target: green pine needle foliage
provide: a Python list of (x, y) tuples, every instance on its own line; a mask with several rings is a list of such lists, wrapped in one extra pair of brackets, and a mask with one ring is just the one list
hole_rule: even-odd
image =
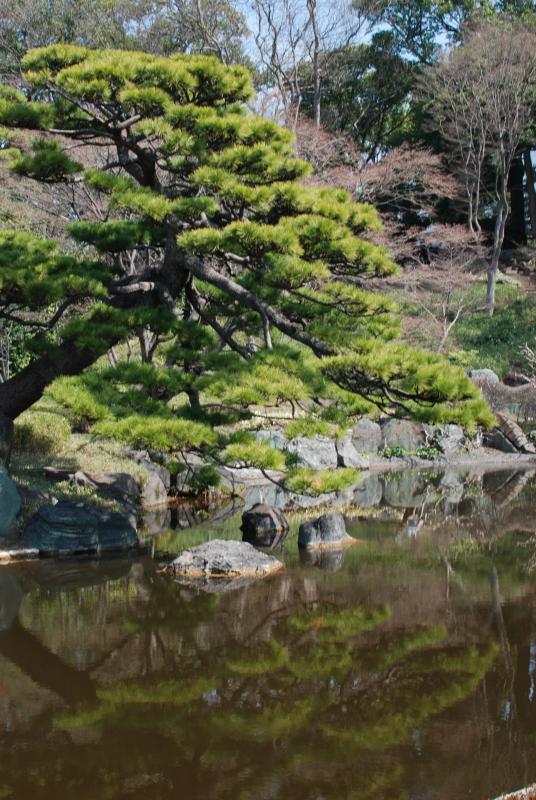
[[(193, 55), (157, 56), (143, 52), (89, 49), (82, 46), (57, 44), (28, 52), (23, 59), (23, 91), (0, 86), (0, 136), (10, 148), (9, 130), (24, 127), (20, 153), (10, 153), (11, 169), (22, 178), (53, 185), (66, 183), (89, 199), (81, 216), (58, 234), (61, 244), (18, 232), (0, 230), (0, 290), (4, 302), (35, 329), (30, 352), (60, 366), (67, 347), (70, 377), (62, 377), (61, 366), (49, 391), (70, 412), (75, 424), (135, 446), (154, 448), (173, 455), (189, 447), (218, 462), (282, 471), (286, 457), (265, 443), (233, 437), (235, 427), (280, 415), (305, 431), (338, 433), (363, 414), (380, 410), (434, 422), (458, 422), (469, 428), (494, 423), (477, 387), (443, 358), (399, 344), (399, 314), (394, 304), (370, 287), (370, 280), (393, 274), (397, 269), (386, 249), (374, 243), (369, 234), (381, 227), (377, 211), (369, 205), (355, 202), (346, 190), (308, 185), (309, 165), (296, 157), (292, 133), (249, 112), (246, 104), (252, 97), (251, 75), (244, 67), (222, 65), (215, 57)], [(302, 469), (289, 477), (294, 490), (334, 491), (356, 480), (353, 470), (312, 476)], [(147, 343), (127, 364), (122, 347), (136, 340)], [(123, 355), (113, 368), (98, 360), (113, 346)], [(77, 375), (76, 353), (82, 366), (94, 365)]]

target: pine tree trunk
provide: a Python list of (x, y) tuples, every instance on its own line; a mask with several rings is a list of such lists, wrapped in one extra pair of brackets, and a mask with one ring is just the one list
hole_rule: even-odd
[(0, 384), (0, 414), (13, 421), (17, 417), (41, 398), (46, 387), (54, 380), (63, 375), (70, 376), (79, 374), (86, 368), (95, 362), (99, 356), (105, 353), (112, 342), (100, 353), (93, 350), (78, 348), (70, 342), (66, 342), (57, 348), (53, 355), (39, 358), (35, 360), (9, 380)]
[(320, 64), (321, 39), (318, 24), (316, 0), (308, 0), (309, 17), (312, 27), (314, 40), (313, 45), (313, 115), (315, 127), (319, 130), (321, 123), (321, 87)]

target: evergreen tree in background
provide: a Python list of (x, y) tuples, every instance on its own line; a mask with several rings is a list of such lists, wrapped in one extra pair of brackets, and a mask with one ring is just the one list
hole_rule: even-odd
[[(67, 186), (86, 199), (82, 214), (73, 200), (76, 215), (61, 244), (36, 238), (26, 231), (5, 229), (0, 232), (0, 318), (31, 329), (32, 362), (0, 386), (0, 412), (13, 419), (38, 400), (48, 386), (58, 401), (70, 407), (78, 423), (133, 444), (175, 451), (192, 447), (219, 458), (277, 468), (283, 467), (282, 454), (239, 434), (224, 435), (220, 426), (252, 417), (256, 408), (301, 403), (312, 432), (348, 422), (372, 408), (433, 421), (456, 421), (469, 426), (493, 420), (478, 390), (462, 372), (435, 355), (410, 349), (397, 341), (398, 317), (390, 301), (367, 288), (367, 281), (396, 271), (387, 253), (365, 237), (380, 224), (374, 208), (352, 202), (347, 191), (306, 186), (308, 165), (294, 157), (291, 133), (247, 112), (244, 104), (252, 95), (248, 70), (228, 66), (209, 56), (160, 57), (138, 52), (88, 49), (73, 45), (56, 45), (28, 52), (23, 61), (24, 91), (5, 86), (0, 89), (0, 121), (12, 143), (7, 152), (13, 173), (57, 188)], [(127, 360), (118, 346), (136, 334), (142, 341), (141, 360)], [(109, 351), (113, 367), (98, 361)]]

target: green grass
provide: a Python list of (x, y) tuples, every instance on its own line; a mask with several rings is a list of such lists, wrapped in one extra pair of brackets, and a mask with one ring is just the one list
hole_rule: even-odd
[(49, 492), (60, 499), (84, 500), (101, 504), (101, 500), (93, 490), (47, 480), (42, 473), (45, 466), (72, 471), (99, 472), (125, 472), (143, 479), (146, 475), (145, 471), (133, 461), (122, 455), (123, 444), (89, 434), (71, 433), (70, 423), (66, 411), (47, 396), (19, 417), (15, 424), (14, 446), (11, 461), (11, 471), (14, 478), (22, 485)]
[[(468, 314), (460, 320), (454, 328), (452, 342), (465, 352), (468, 369), (487, 368), (492, 369), (501, 377), (515, 364), (524, 365), (525, 361), (520, 350), (524, 344), (534, 345), (536, 336), (536, 300), (530, 296), (524, 296), (520, 289), (510, 286), (498, 286), (497, 291), (497, 309), (492, 317), (487, 316), (485, 312), (477, 311)], [(484, 286), (474, 287), (480, 291), (484, 301)]]

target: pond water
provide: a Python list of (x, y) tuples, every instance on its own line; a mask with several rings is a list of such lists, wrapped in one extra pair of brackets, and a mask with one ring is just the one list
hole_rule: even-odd
[(536, 781), (536, 579), (527, 568), (533, 556), (532, 534), (536, 529), (536, 481), (532, 474), (446, 475), (430, 473), (387, 476), (369, 509), (346, 508), (348, 530), (360, 541), (344, 552), (309, 557), (297, 552), (297, 514), (279, 556), (286, 562), (286, 571), (253, 583), (201, 585), (176, 582), (156, 572), (160, 557), (212, 537), (239, 538), (239, 516), (221, 508), (216, 519), (187, 530), (172, 530), (152, 539), (151, 554), (135, 559), (30, 562), (0, 569), (0, 797), (30, 800), (186, 798), (192, 800), (452, 800), (490, 798)]

